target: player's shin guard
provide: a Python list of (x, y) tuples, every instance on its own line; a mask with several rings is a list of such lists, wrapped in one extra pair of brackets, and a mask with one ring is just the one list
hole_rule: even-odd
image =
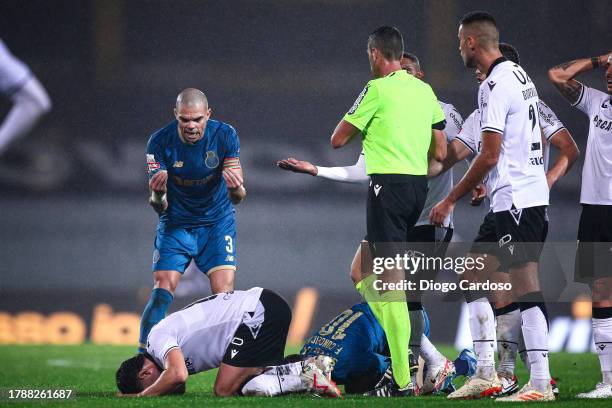
[(154, 288), (152, 291), (148, 302), (144, 310), (141, 318), (139, 344), (138, 352), (144, 352), (146, 348), (147, 337), (153, 326), (163, 319), (169, 306), (173, 300), (173, 296), (168, 290), (161, 288)]
[(306, 391), (307, 389), (299, 375), (275, 375), (262, 374), (251, 378), (240, 388), (240, 395), (245, 396), (274, 396), (291, 393)]
[(495, 370), (494, 351), (495, 327), (494, 316), (492, 308), (486, 297), (482, 297), (468, 303), (470, 330), (474, 344), (474, 350), (477, 357), (477, 362), (476, 377), (484, 379), (490, 379), (496, 376)]
[(496, 318), (497, 322), (496, 329), (498, 348), (499, 365), (497, 369), (498, 374), (508, 378), (512, 378), (515, 368), (516, 358), (521, 328), (521, 316), (518, 305), (519, 304), (513, 303), (505, 307), (499, 309), (495, 309)]
[(365, 299), (372, 310), (376, 318), (386, 334), (391, 356), (393, 373), (393, 377), (398, 387), (402, 390), (411, 383), (409, 364), (409, 344), (411, 328), (405, 294), (403, 291), (390, 291), (379, 294), (373, 287), (373, 282), (377, 279), (377, 275), (371, 275), (360, 281), (356, 286), (357, 290)]
[(593, 308), (592, 313), (593, 337), (596, 349), (599, 359), (604, 383), (612, 386), (612, 307), (607, 307), (605, 308)]
[(546, 309), (541, 292), (534, 292), (525, 295), (519, 298), (522, 322), (522, 329), (526, 350), (530, 365), (530, 384), (537, 390), (541, 392), (546, 391), (550, 383), (550, 376), (548, 356), (548, 319)]

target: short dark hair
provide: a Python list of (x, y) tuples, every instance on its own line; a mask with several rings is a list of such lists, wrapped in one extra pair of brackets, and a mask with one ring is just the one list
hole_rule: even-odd
[(386, 59), (391, 60), (399, 60), (402, 55), (404, 47), (402, 35), (400, 31), (395, 27), (387, 26), (383, 26), (378, 28), (369, 35), (368, 40), (368, 48), (375, 48), (381, 52)]
[(143, 354), (138, 354), (122, 363), (116, 373), (116, 384), (121, 393), (126, 394), (135, 394), (141, 392), (144, 388), (138, 377), (139, 372), (141, 371), (145, 361), (145, 358)]
[(412, 61), (420, 68), (420, 62), (418, 58), (415, 54), (408, 52), (403, 52), (402, 55), (403, 58), (409, 59)]
[(508, 43), (500, 42), (499, 45), (499, 49), (503, 56), (507, 59), (515, 63), (520, 65), (520, 59), (519, 54), (515, 47)]
[(483, 11), (473, 11), (464, 15), (460, 21), (460, 25), (468, 25), (472, 23), (481, 22), (487, 22), (493, 24), (493, 26), (498, 27), (495, 19), (490, 13)]

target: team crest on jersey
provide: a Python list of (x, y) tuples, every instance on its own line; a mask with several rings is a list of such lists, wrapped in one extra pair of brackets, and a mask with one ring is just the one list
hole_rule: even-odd
[(206, 153), (205, 164), (208, 168), (212, 169), (216, 168), (219, 164), (219, 159), (215, 151), (207, 151)]
[(159, 250), (155, 249), (153, 253), (153, 260), (152, 258), (153, 263), (157, 263), (160, 259), (160, 254)]

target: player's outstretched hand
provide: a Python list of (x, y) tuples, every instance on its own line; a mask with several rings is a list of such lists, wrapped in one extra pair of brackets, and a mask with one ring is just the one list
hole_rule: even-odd
[(149, 182), (149, 186), (151, 190), (157, 193), (163, 194), (167, 192), (167, 183), (168, 175), (167, 171), (163, 170), (158, 172), (151, 178)]
[(470, 203), (473, 206), (480, 206), (487, 194), (487, 191), (485, 185), (481, 183), (476, 186), (472, 191), (472, 197)]
[(290, 156), (289, 158), (281, 160), (277, 162), (277, 166), (282, 169), (294, 172), (299, 173), (309, 174), (313, 176), (316, 176), (318, 172), (317, 167), (311, 163), (307, 161), (301, 161), (296, 159)]
[(243, 184), (243, 179), (240, 171), (235, 169), (229, 168), (225, 168), (222, 173), (227, 185), (228, 189), (232, 190), (241, 187)]
[(455, 205), (455, 204), (451, 202), (447, 197), (445, 199), (437, 203), (432, 209), (429, 216), (431, 223), (438, 226), (443, 226), (444, 222), (447, 217), (452, 211)]

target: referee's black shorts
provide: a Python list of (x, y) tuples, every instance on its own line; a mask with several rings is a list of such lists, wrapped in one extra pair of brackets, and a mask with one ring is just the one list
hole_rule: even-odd
[(370, 174), (371, 181), (368, 189), (367, 208), (367, 235), (369, 243), (402, 243), (408, 241), (410, 229), (416, 224), (423, 209), (426, 200), (428, 187), (426, 176), (418, 176), (398, 174)]

